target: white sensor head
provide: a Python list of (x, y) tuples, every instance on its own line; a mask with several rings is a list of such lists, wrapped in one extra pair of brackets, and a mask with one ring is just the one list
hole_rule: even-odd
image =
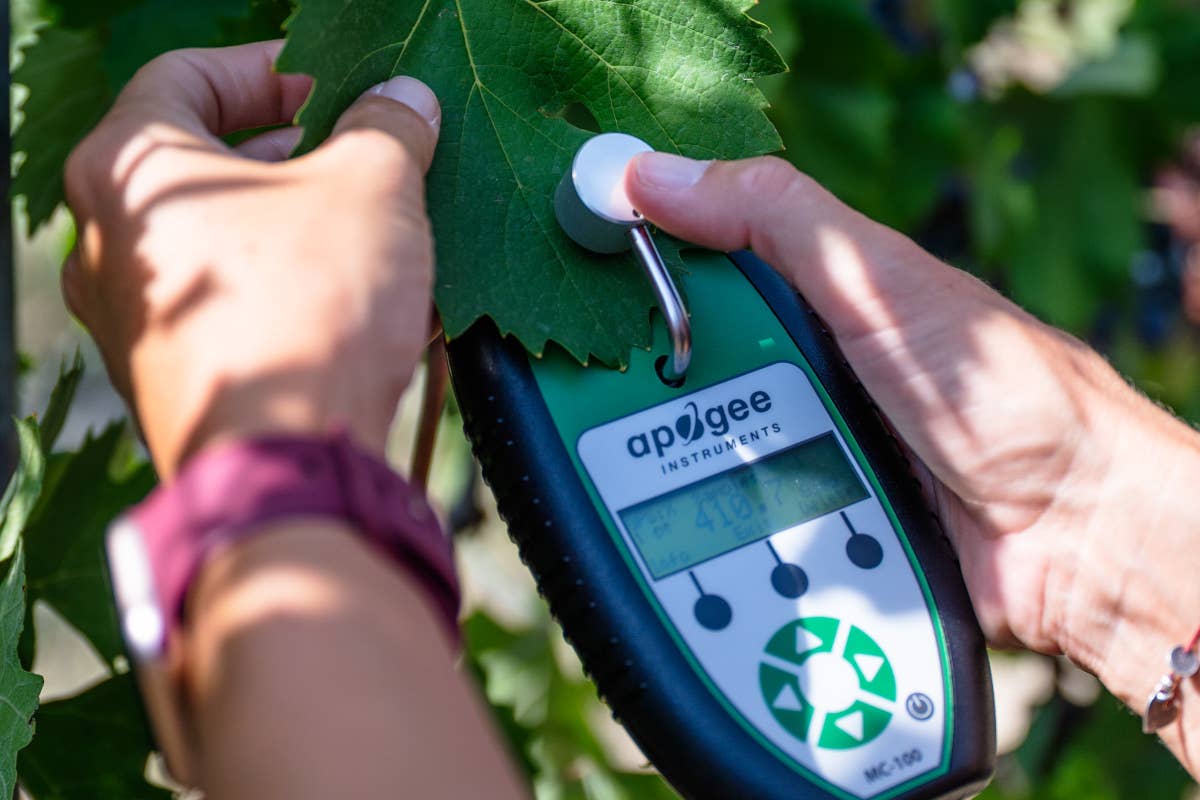
[(620, 133), (607, 133), (597, 135), (585, 143), (576, 154), (570, 173), (564, 177), (556, 192), (555, 207), (557, 218), (565, 233), (580, 246), (597, 253), (614, 254), (631, 249), (629, 230), (643, 222), (632, 206), (625, 190), (625, 171), (630, 161), (638, 154), (654, 151), (652, 147), (636, 137)]

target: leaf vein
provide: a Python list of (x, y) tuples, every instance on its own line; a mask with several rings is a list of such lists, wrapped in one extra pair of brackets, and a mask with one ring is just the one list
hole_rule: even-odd
[(635, 100), (644, 108), (667, 140), (677, 152), (681, 152), (681, 148), (667, 129), (646, 103), (638, 92), (621, 73), (619, 68), (609, 62), (583, 39), (533, 0), (521, 0), (551, 21), (571, 38), (578, 42), (583, 48), (589, 52), (602, 64), (618, 77), (626, 86)]

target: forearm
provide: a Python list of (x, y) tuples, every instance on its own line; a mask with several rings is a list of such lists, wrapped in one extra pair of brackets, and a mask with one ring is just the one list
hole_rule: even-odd
[[(1172, 647), (1187, 641), (1200, 624), (1200, 504), (1195, 501), (1200, 488), (1200, 435), (1127, 387), (1101, 379), (1092, 447), (1104, 450), (1109, 463), (1103, 480), (1095, 487), (1096, 509), (1074, 539), (1078, 544), (1070, 579), (1060, 581), (1063, 628), (1061, 647), (1070, 658), (1099, 677), (1106, 687), (1140, 715), (1151, 691), (1168, 668), (1165, 658)], [(1160, 732), (1164, 741), (1194, 776), (1200, 776), (1200, 694), (1193, 679), (1180, 685), (1180, 719)]]
[(213, 800), (288, 798), (516, 797), (523, 796), (485, 712), (468, 681), (455, 668), (452, 647), (413, 579), (334, 522), (311, 520), (281, 523), (210, 562), (191, 591), (188, 614), (185, 679), (196, 739), (201, 784)]

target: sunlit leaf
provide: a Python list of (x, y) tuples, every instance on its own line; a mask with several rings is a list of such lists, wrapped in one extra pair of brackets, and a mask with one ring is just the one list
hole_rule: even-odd
[(114, 423), (96, 437), (89, 436), (78, 452), (55, 455), (51, 459), (45, 489), (24, 533), (27, 556), (27, 577), (31, 601), (44, 600), (84, 635), (105, 661), (110, 662), (124, 652), (112, 600), (102, 541), (109, 523), (120, 513), (143, 498), (156, 483), (151, 465), (136, 461), (131, 467), (122, 463), (125, 424)]
[(69, 366), (65, 360), (61, 363), (58, 379), (53, 389), (45, 411), (40, 420), (41, 449), (45, 452), (50, 452), (57, 441), (67, 417), (84, 373), (84, 363), (78, 348)]
[(583, 105), (604, 131), (621, 131), (641, 137), (659, 149), (701, 158), (740, 157), (779, 149), (779, 139), (763, 112), (765, 101), (752, 79), (780, 71), (783, 65), (764, 37), (764, 29), (745, 16), (748, 0), (632, 0), (628, 2), (496, 0), (433, 0), (401, 3), (390, 0), (303, 0), (290, 26), (279, 68), (314, 75), (316, 90), (298, 120), (305, 126), (304, 151), (328, 136), (339, 114), (367, 88), (398, 73), (412, 74), (432, 85), (442, 102), (442, 139), (429, 181), (429, 207), (438, 248), (437, 302), (447, 334), (457, 336), (484, 315), (538, 354), (553, 340), (581, 361), (593, 356), (610, 366), (625, 363), (630, 347), (648, 345), (652, 294), (631, 258), (590, 256), (563, 235), (555, 219), (551, 196), (588, 133), (562, 119), (569, 106)]
[(34, 731), (31, 720), (38, 705), (38, 698), (43, 682), (41, 677), (26, 671), (20, 662), (17, 650), (25, 620), (26, 599), (24, 581), (24, 555), (19, 545), (14, 555), (4, 566), (6, 576), (0, 586), (0, 797), (13, 797), (16, 777), (18, 751), (30, 744)]
[(7, 560), (13, 553), (41, 492), (45, 473), (45, 458), (41, 445), (41, 436), (36, 422), (32, 420), (14, 420), (20, 449), (19, 462), (0, 503), (0, 561)]

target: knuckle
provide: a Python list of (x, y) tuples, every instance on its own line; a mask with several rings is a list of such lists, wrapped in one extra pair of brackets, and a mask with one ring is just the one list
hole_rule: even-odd
[[(65, 162), (63, 175), (65, 195), (69, 204), (76, 211), (87, 210), (89, 206), (99, 203), (91, 196), (110, 188), (106, 183), (122, 154), (144, 151), (146, 147), (155, 143), (158, 134), (153, 127), (145, 124), (148, 100), (142, 90), (146, 83), (166, 81), (181, 70), (190, 69), (188, 61), (197, 50), (181, 49), (159, 55), (138, 70), (114, 105), (96, 127), (74, 147)], [(133, 166), (139, 164), (140, 160), (132, 159)]]
[(67, 259), (60, 276), (60, 287), (63, 298), (70, 312), (81, 321), (85, 321), (85, 311), (83, 299), (84, 289), (82, 271), (77, 251)]
[(131, 82), (144, 80), (148, 77), (163, 75), (171, 75), (183, 69), (190, 69), (192, 62), (198, 52), (197, 48), (181, 48), (163, 53), (155, 57), (139, 68)]
[(344, 114), (338, 126), (341, 131), (360, 129), (375, 130), (393, 140), (393, 145), (398, 144), (403, 146), (410, 156), (415, 157), (430, 147), (435, 135), (431, 126), (415, 111), (406, 105), (381, 96), (367, 96), (360, 100)]
[(149, 86), (166, 81), (173, 81), (184, 64), (183, 50), (175, 50), (159, 54), (143, 64), (135, 71), (118, 98), (118, 105), (143, 91)]
[(343, 121), (351, 125), (358, 124), (375, 119), (388, 117), (393, 110), (402, 106), (380, 95), (369, 94), (361, 98), (350, 107), (343, 116)]
[(88, 204), (90, 193), (92, 168), (95, 161), (94, 135), (83, 139), (69, 154), (64, 166), (63, 178), (65, 195), (68, 203), (74, 210), (79, 211)]
[(339, 170), (344, 170), (347, 177), (358, 180), (366, 173), (385, 184), (403, 182), (419, 177), (420, 171), (416, 156), (411, 147), (402, 139), (378, 127), (364, 126), (350, 129), (339, 133), (334, 147)]
[(742, 188), (749, 196), (771, 200), (776, 200), (805, 188), (811, 181), (788, 162), (780, 158), (772, 156), (766, 156), (751, 160), (742, 175)]

